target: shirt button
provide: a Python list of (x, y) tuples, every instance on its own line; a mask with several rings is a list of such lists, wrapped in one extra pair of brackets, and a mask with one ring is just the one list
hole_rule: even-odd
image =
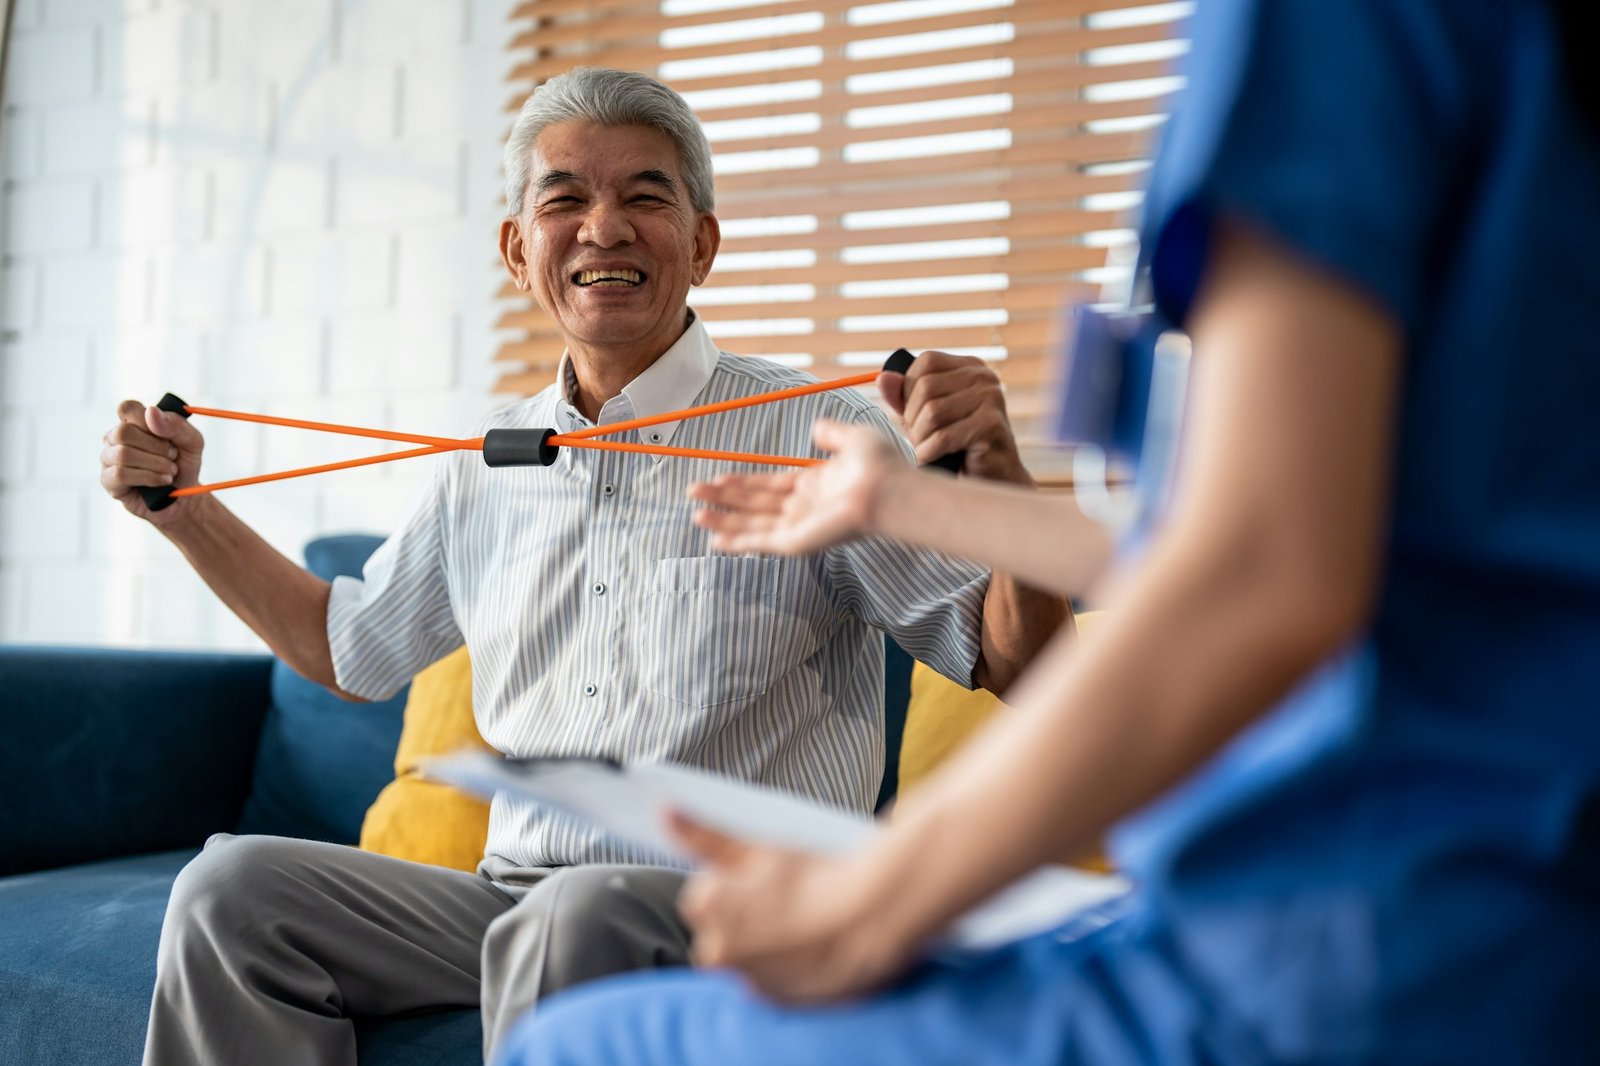
[(605, 595), (606, 590), (606, 584), (598, 582), (593, 585), (593, 593), (597, 596)]
[(592, 697), (596, 695), (597, 691), (597, 686), (591, 683), (584, 686), (584, 692), (585, 696)]
[(615, 487), (610, 483), (602, 485), (602, 495), (609, 498), (615, 494)]

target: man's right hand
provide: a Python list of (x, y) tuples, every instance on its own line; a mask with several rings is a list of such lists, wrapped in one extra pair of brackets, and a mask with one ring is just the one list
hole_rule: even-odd
[(204, 441), (202, 435), (186, 418), (134, 400), (125, 400), (118, 407), (118, 422), (104, 436), (105, 448), (101, 454), (101, 484), (112, 497), (120, 501), (128, 511), (159, 526), (164, 524), (183, 511), (183, 500), (160, 512), (152, 513), (144, 503), (138, 489), (150, 487), (182, 487), (198, 483)]

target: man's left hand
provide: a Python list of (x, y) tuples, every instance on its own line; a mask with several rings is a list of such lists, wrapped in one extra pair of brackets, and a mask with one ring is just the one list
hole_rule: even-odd
[(966, 458), (962, 473), (967, 476), (1032, 485), (1032, 480), (1022, 463), (1008, 419), (1000, 379), (985, 360), (929, 350), (919, 355), (906, 375), (883, 373), (878, 384), (888, 404), (901, 415), (919, 464), (929, 463), (944, 455), (965, 450)]

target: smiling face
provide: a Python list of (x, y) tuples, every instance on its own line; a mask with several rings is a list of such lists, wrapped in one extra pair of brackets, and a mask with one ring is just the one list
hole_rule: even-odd
[(522, 214), (502, 223), (501, 252), (518, 288), (532, 292), (541, 306), (557, 320), (573, 355), (592, 355), (642, 368), (672, 345), (685, 330), (687, 290), (707, 278), (720, 239), (716, 219), (693, 208), (675, 144), (665, 133), (643, 126), (606, 127), (580, 120), (549, 125), (536, 138)]

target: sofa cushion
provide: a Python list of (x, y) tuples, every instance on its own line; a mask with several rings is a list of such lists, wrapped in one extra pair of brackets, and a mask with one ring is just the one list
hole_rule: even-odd
[(994, 714), (1006, 706), (997, 697), (983, 688), (969, 690), (945, 678), (918, 661), (914, 666), (910, 683), (910, 698), (899, 763), (899, 784), (902, 791), (913, 791), (934, 769), (954, 752)]
[(140, 1062), (153, 986), (161, 925), (172, 880), (196, 851), (189, 849), (154, 853), (0, 879), (0, 1004), (4, 1004), (0, 1036), (0, 1062), (48, 1066), (89, 1063), (132, 1066)]
[(481, 1014), (477, 1009), (452, 1009), (443, 1011), (383, 1019), (356, 1019), (358, 1057), (360, 1066), (483, 1066)]
[[(352, 843), (358, 840), (365, 811), (392, 776), (392, 763), (401, 728), (406, 689), (387, 701), (358, 704), (344, 700), (275, 661), (271, 680), (272, 702), (263, 725), (250, 794), (236, 831)], [(358, 576), (368, 556), (382, 541), (382, 537), (354, 534), (319, 538), (306, 547), (308, 569), (328, 581), (337, 576)]]
[(200, 844), (210, 834), (232, 827), (240, 815), (269, 698), (270, 659), (266, 656), (90, 648), (57, 648), (0, 645), (0, 836), (0, 875)]
[(477, 729), (473, 713), (470, 658), (463, 647), (419, 673), (412, 682), (404, 714), (404, 724), (394, 761), (395, 779), (387, 784), (369, 809), (361, 828), (360, 847), (406, 860), (472, 871), (484, 856), (490, 805), (450, 786), (420, 777), (420, 760), (470, 747), (488, 749)]
[[(992, 715), (1006, 706), (997, 697), (982, 689), (968, 690), (944, 678), (923, 664), (916, 663), (911, 674), (910, 693), (899, 757), (899, 784), (902, 789), (914, 788), (963, 743)], [(1091, 639), (1088, 634), (1102, 621), (1104, 611), (1078, 613), (1074, 618), (1078, 639)]]
[[(187, 848), (0, 879), (0, 1063), (36, 1066), (136, 1066), (141, 1061), (162, 922), (173, 879), (196, 852)], [(460, 1009), (398, 1018), (357, 1020), (361, 1066), (463, 1066), (481, 1063), (481, 1025), (478, 1011)]]
[[(910, 696), (900, 757), (899, 780), (904, 789), (913, 790), (992, 716), (1008, 706), (991, 693), (981, 689), (970, 691), (943, 677), (918, 661), (913, 667), (910, 684)], [(1097, 851), (1087, 854), (1075, 853), (1064, 858), (1064, 863), (1100, 872), (1111, 872), (1112, 868), (1103, 854)], [(1104, 611), (1080, 613), (1075, 619), (1079, 639), (1091, 639), (1086, 635), (1102, 622)]]

